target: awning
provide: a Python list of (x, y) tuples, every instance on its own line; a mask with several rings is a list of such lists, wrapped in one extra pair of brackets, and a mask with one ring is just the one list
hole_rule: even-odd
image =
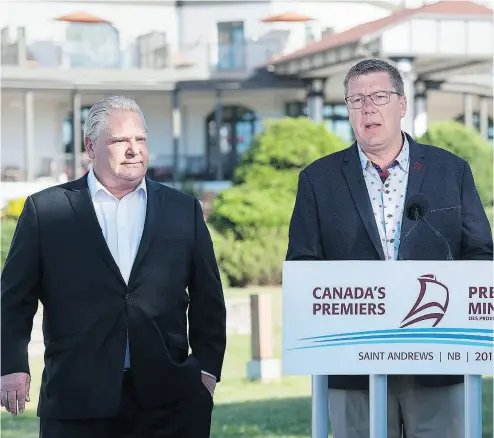
[(57, 21), (71, 22), (86, 23), (110, 23), (110, 21), (106, 20), (84, 12), (77, 12), (56, 18), (54, 19)]
[(297, 12), (292, 11), (281, 14), (272, 16), (262, 19), (262, 22), (268, 23), (281, 22), (306, 22), (314, 20), (310, 17)]

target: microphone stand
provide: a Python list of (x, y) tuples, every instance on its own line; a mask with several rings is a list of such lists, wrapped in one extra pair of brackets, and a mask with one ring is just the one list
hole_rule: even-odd
[(446, 247), (448, 253), (447, 258), (447, 260), (453, 260), (452, 254), (451, 251), (449, 244), (444, 236), (440, 233), (422, 216), (418, 214), (417, 213), (418, 218), (424, 222), (433, 232), (433, 233), (441, 239), (444, 243)]

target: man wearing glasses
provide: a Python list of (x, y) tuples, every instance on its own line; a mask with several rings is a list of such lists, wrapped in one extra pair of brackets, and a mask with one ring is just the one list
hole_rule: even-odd
[[(315, 161), (300, 173), (298, 191), (290, 226), (287, 260), (446, 260), (448, 255), (440, 238), (419, 221), (403, 243), (402, 229), (411, 230), (410, 221), (403, 213), (407, 200), (416, 193), (423, 193), (428, 199), (430, 210), (428, 220), (448, 241), (454, 259), (493, 260), (493, 246), (491, 229), (476, 188), (470, 167), (466, 161), (440, 148), (416, 143), (401, 127), (401, 120), (406, 114), (407, 104), (402, 77), (397, 69), (385, 61), (370, 59), (359, 62), (350, 69), (344, 81), (345, 100), (349, 110), (349, 119), (357, 141), (349, 148)], [(388, 438), (400, 438), (404, 432), (407, 438), (464, 438), (464, 393), (463, 376), (388, 376)], [(329, 376), (329, 411), (334, 438), (369, 438), (369, 379), (367, 375), (354, 376)]]

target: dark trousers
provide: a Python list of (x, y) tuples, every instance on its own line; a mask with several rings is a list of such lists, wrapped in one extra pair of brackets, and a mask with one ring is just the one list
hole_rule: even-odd
[(140, 407), (138, 402), (130, 371), (124, 374), (122, 399), (118, 413), (115, 417), (107, 419), (69, 420), (48, 419), (40, 418), (40, 438), (209, 438), (210, 434), (211, 415), (213, 407), (213, 399), (205, 386), (182, 403), (165, 409), (145, 410)]

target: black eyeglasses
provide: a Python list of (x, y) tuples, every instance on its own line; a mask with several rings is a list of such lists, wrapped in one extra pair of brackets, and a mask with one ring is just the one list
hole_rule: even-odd
[(393, 94), (400, 96), (400, 93), (392, 91), (378, 91), (367, 95), (359, 94), (345, 98), (345, 101), (349, 108), (354, 109), (360, 109), (364, 107), (366, 97), (370, 97), (375, 105), (380, 106), (388, 104), (390, 100), (390, 95)]

